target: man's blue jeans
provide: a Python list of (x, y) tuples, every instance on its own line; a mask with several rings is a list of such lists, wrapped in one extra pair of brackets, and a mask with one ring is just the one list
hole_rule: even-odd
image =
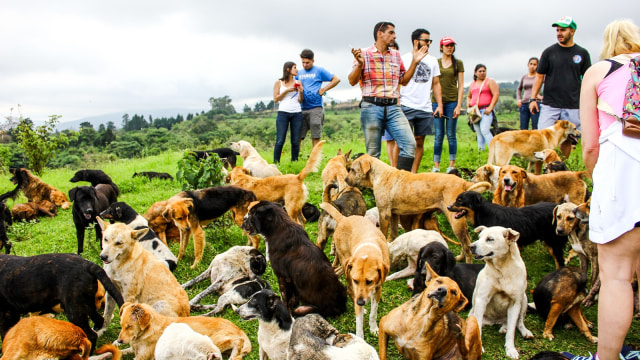
[(385, 128), (397, 143), (400, 150), (399, 157), (414, 158), (415, 154), (416, 144), (414, 136), (408, 120), (402, 111), (400, 105), (380, 106), (363, 101), (361, 107), (361, 111), (360, 120), (365, 139), (365, 144), (368, 154), (379, 159), (381, 150), (381, 137), (384, 132)]

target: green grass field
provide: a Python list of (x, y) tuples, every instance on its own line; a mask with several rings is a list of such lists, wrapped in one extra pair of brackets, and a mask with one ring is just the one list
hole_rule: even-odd
[[(176, 182), (150, 181), (140, 178), (131, 179), (131, 174), (140, 171), (154, 171), (176, 173), (176, 163), (181, 156), (182, 152), (172, 152), (152, 157), (103, 163), (96, 167), (105, 171), (119, 186), (121, 193), (119, 200), (126, 202), (143, 214), (152, 203), (168, 198), (181, 190)], [(14, 245), (13, 250), (16, 255), (27, 256), (46, 253), (75, 252), (77, 245), (71, 210), (60, 210), (56, 218), (42, 218), (39, 223), (18, 223), (12, 227), (9, 236)], [(544, 323), (536, 314), (527, 314), (525, 324), (535, 335), (535, 340), (523, 340), (520, 334), (516, 334), (516, 345), (523, 360), (542, 350), (569, 351), (585, 355), (596, 350), (596, 346), (588, 342), (577, 330), (558, 327), (554, 330), (555, 340), (551, 341), (542, 338)], [(193, 243), (189, 246), (186, 257), (180, 262), (174, 274), (181, 284), (204, 271), (213, 257), (234, 245), (245, 245), (247, 240), (239, 228), (227, 218), (210, 224), (206, 229), (206, 245), (202, 262), (193, 271), (189, 267), (193, 260)], [(542, 277), (555, 269), (552, 259), (541, 244), (534, 244), (524, 249), (522, 255), (527, 265), (528, 277), (528, 289), (532, 290)], [(474, 135), (462, 121), (458, 125), (458, 166), (475, 169), (486, 162), (487, 152), (478, 152)], [(380, 318), (409, 299), (411, 295), (403, 279), (383, 285), (383, 295), (378, 314)], [(498, 327), (484, 327), (483, 342), (486, 359), (504, 359), (504, 335), (498, 334)], [(258, 359), (257, 321), (244, 322), (228, 308), (219, 315), (232, 321), (245, 331), (251, 339), (253, 350), (246, 359)], [(75, 171), (64, 169), (47, 171), (42, 177), (44, 181), (66, 192), (76, 185), (88, 185), (84, 183), (73, 184), (69, 182)], [(346, 144), (328, 140), (323, 149), (323, 166), (339, 149), (364, 152), (363, 138)], [(308, 139), (303, 145), (301, 161), (289, 163), (288, 144), (282, 156), (281, 172), (286, 173), (299, 173), (312, 147)], [(341, 332), (355, 332), (355, 322), (353, 306), (349, 299), (346, 314), (330, 321)], [(93, 230), (87, 230), (83, 257), (99, 264), (100, 247)], [(309, 190), (309, 201), (316, 204), (321, 202), (322, 184), (319, 173), (314, 173), (305, 181)], [(433, 137), (428, 137), (425, 143), (425, 154), (419, 172), (429, 171), (432, 167)], [(117, 313), (105, 336), (99, 338), (99, 345), (116, 340), (120, 328)], [(567, 162), (572, 170), (584, 169), (579, 146)], [(640, 327), (635, 320), (626, 342), (633, 344), (640, 344)], [(516, 129), (516, 114), (500, 117), (501, 123)], [(0, 190), (7, 191), (13, 188), (8, 175), (0, 176)], [(305, 228), (311, 240), (315, 242), (317, 231), (317, 223), (308, 223)], [(274, 289), (278, 289), (277, 280), (269, 267), (264, 277)], [(597, 305), (585, 310), (587, 319), (595, 323), (597, 315)], [(207, 281), (187, 291), (191, 298), (208, 286)], [(454, 236), (444, 217), (440, 216), (440, 223), (443, 230), (450, 238)], [(378, 339), (370, 334), (366, 325), (365, 332), (367, 342), (377, 348)], [(390, 348), (390, 359), (403, 359), (391, 341)], [(265, 159), (272, 159), (272, 148), (259, 148)], [(448, 151), (445, 139), (442, 168), (446, 168)], [(215, 303), (218, 296), (209, 296), (202, 303)], [(170, 247), (177, 255), (178, 245), (174, 242)], [(374, 206), (370, 194), (367, 198), (369, 205)], [(454, 253), (458, 254), (461, 249), (453, 247)], [(22, 197), (16, 201), (24, 202), (26, 198)], [(386, 150), (381, 158), (386, 161)], [(597, 325), (592, 332), (597, 336)], [(9, 200), (7, 205), (12, 206), (13, 202)], [(260, 249), (264, 252), (264, 242)]]

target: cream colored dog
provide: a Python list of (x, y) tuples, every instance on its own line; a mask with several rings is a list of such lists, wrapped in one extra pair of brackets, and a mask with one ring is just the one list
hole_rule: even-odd
[(210, 338), (194, 331), (189, 325), (182, 323), (173, 323), (167, 326), (158, 340), (154, 352), (155, 360), (212, 360), (216, 359), (221, 360), (222, 356), (220, 351)]
[(471, 245), (471, 250), (477, 260), (483, 260), (487, 263), (478, 275), (472, 301), (472, 308), (468, 316), (476, 316), (481, 333), (483, 324), (498, 324), (502, 325), (500, 332), (506, 334), (505, 345), (506, 354), (509, 358), (518, 359), (519, 355), (514, 343), (516, 327), (525, 339), (533, 339), (533, 334), (524, 326), (524, 319), (527, 308), (527, 276), (525, 264), (520, 255), (517, 243), (520, 234), (515, 230), (498, 226), (491, 227), (479, 226), (474, 231), (479, 234), (479, 239)]
[(403, 269), (387, 277), (386, 281), (400, 279), (404, 277), (413, 276), (417, 267), (417, 258), (422, 247), (432, 242), (439, 242), (448, 248), (446, 241), (437, 231), (431, 230), (417, 229), (405, 233), (399, 236), (389, 244), (390, 260), (392, 269), (400, 266), (406, 263), (408, 265)]
[[(96, 217), (103, 233), (101, 259), (104, 263), (105, 271), (114, 284), (119, 288), (125, 301), (149, 304), (157, 311), (167, 316), (189, 316), (190, 312), (189, 299), (187, 293), (180, 285), (172, 273), (163, 263), (142, 247), (137, 239), (145, 235), (149, 229), (133, 230), (123, 223), (118, 223), (109, 225), (100, 218)], [(104, 317), (105, 319), (103, 327), (98, 332), (99, 336), (105, 332), (110, 323), (116, 303), (107, 293)]]
[(254, 147), (249, 142), (242, 140), (230, 143), (230, 148), (235, 151), (238, 152), (243, 159), (243, 164), (242, 166), (250, 171), (252, 176), (260, 178), (266, 178), (266, 177), (282, 175), (282, 173), (277, 169), (276, 165), (270, 164), (264, 159), (260, 155)]
[(363, 323), (364, 319), (364, 307), (367, 302), (371, 301), (371, 310), (369, 320), (369, 325), (371, 333), (378, 335), (377, 310), (381, 295), (381, 289), (390, 268), (389, 251), (385, 237), (370, 221), (361, 216), (356, 215), (345, 217), (332, 205), (323, 202), (320, 207), (326, 211), (336, 220), (337, 224), (333, 237), (337, 255), (334, 262), (334, 269), (340, 262), (341, 268), (336, 269), (336, 273), (344, 272), (347, 284), (347, 290), (353, 301), (356, 314), (356, 335), (364, 339)]
[(480, 167), (476, 169), (476, 175), (471, 181), (475, 183), (482, 182), (488, 182), (492, 185), (490, 191), (494, 192), (497, 190), (499, 183), (500, 167), (495, 165), (487, 164)]

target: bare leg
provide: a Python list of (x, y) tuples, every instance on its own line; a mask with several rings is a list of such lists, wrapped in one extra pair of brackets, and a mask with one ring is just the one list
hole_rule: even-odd
[(411, 172), (413, 173), (417, 173), (419, 166), (423, 156), (424, 150), (424, 141), (425, 137), (423, 136), (417, 136), (415, 137), (416, 143), (416, 147), (414, 161), (413, 163)]

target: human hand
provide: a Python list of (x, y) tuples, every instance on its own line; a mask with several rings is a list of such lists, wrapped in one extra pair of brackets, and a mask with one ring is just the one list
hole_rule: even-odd
[(529, 109), (532, 114), (538, 113), (539, 112), (539, 108), (537, 102), (538, 101), (531, 101), (529, 104)]
[(483, 113), (484, 115), (488, 115), (491, 114), (492, 110), (493, 112), (493, 108), (489, 107), (485, 108), (485, 109)]
[(327, 91), (323, 88), (321, 88), (318, 90), (318, 94), (321, 96), (325, 96), (324, 95), (326, 92)]
[(453, 118), (458, 118), (460, 115), (461, 111), (461, 107), (459, 105), (457, 106), (456, 107), (453, 112)]
[(522, 100), (518, 100), (517, 102), (517, 106), (519, 109), (522, 105)]
[(364, 61), (362, 54), (362, 50), (360, 48), (354, 49), (356, 48), (352, 48), (351, 51), (354, 58), (358, 63), (359, 65), (363, 65)]
[(438, 105), (438, 106), (434, 112), (434, 117), (442, 117), (443, 113), (443, 110), (441, 105)]
[(420, 62), (428, 53), (428, 47), (426, 46), (421, 47), (423, 48), (418, 48), (418, 41), (414, 41), (414, 44), (412, 53), (413, 57), (413, 61), (416, 63)]

